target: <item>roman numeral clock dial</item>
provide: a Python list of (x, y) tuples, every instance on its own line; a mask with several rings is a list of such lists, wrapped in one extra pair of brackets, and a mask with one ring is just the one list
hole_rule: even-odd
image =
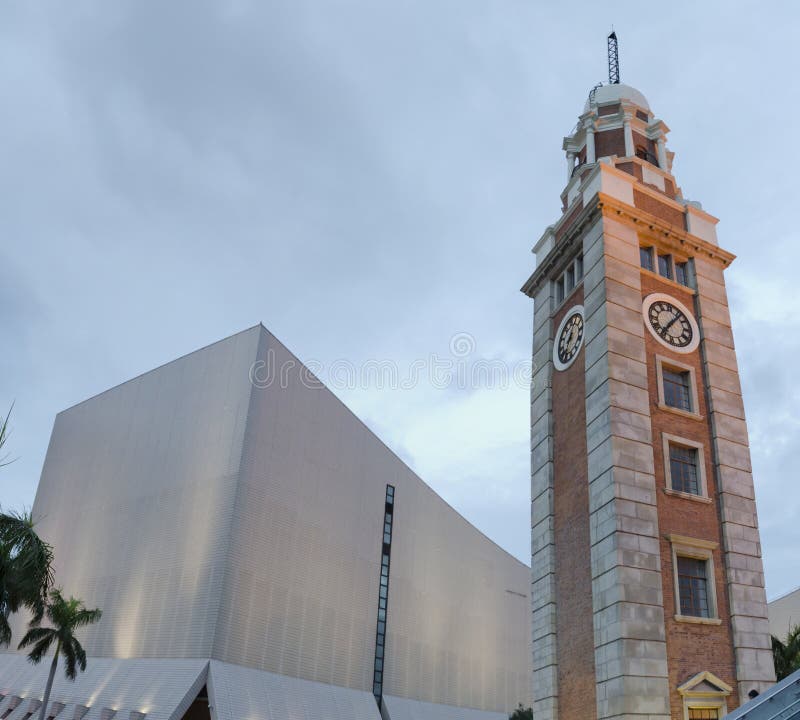
[(558, 328), (555, 338), (555, 344), (553, 350), (553, 362), (557, 370), (565, 370), (574, 362), (583, 344), (584, 328), (584, 309), (582, 305), (575, 305), (565, 314)]
[(696, 349), (699, 343), (699, 331), (697, 323), (693, 315), (684, 305), (674, 298), (668, 295), (660, 293), (655, 293), (646, 297), (643, 303), (642, 310), (645, 323), (651, 334), (662, 344), (678, 353), (689, 353)]

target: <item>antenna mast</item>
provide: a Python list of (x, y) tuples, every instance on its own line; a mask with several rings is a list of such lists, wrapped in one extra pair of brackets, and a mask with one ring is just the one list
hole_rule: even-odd
[(609, 79), (609, 84), (620, 84), (618, 42), (617, 37), (613, 29), (611, 33), (608, 37), (608, 57)]

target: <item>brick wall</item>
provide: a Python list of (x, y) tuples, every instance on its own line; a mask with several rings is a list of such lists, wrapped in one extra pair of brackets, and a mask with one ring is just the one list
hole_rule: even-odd
[[(552, 381), (555, 488), (554, 492), (557, 612), (557, 640), (559, 703), (559, 717), (564, 718), (580, 718), (590, 720), (596, 717), (594, 648), (594, 635), (592, 617), (592, 582), (590, 557), (589, 505), (586, 436), (582, 430), (586, 425), (584, 359), (585, 350), (581, 349), (577, 358), (567, 370), (553, 373)], [(581, 285), (565, 302), (553, 319), (554, 331), (572, 306), (583, 303), (583, 289)]]
[[(698, 672), (709, 670), (734, 688), (736, 677), (728, 601), (726, 589), (721, 530), (712, 460), (712, 445), (699, 349), (689, 354), (674, 353), (646, 333), (645, 338), (656, 480), (659, 527), (661, 534), (661, 555), (665, 624), (666, 629), (672, 716), (676, 720), (683, 719), (682, 700), (676, 688)], [(718, 547), (713, 551), (718, 615), (722, 621), (720, 625), (702, 625), (675, 621), (674, 616), (678, 613), (674, 589), (674, 572), (670, 542), (664, 537), (672, 533), (717, 543)], [(708, 496), (713, 502), (702, 502), (666, 494), (664, 490), (666, 483), (662, 437), (663, 432), (702, 443)], [(703, 419), (685, 417), (658, 407), (658, 387), (656, 371), (656, 355), (672, 359), (694, 368), (697, 387), (698, 410)], [(692, 310), (694, 306), (693, 293), (674, 284), (642, 272), (642, 298), (654, 292), (668, 293)], [(728, 699), (728, 709), (732, 711), (738, 704), (738, 699), (733, 693)]]
[(639, 190), (634, 187), (633, 193), (635, 207), (640, 209), (664, 220), (672, 225), (681, 229), (685, 229), (685, 220), (684, 213), (676, 208), (669, 205), (646, 193)]
[(616, 129), (599, 131), (595, 133), (595, 154), (597, 158), (615, 155), (622, 157), (626, 156), (625, 149), (624, 131), (621, 127)]

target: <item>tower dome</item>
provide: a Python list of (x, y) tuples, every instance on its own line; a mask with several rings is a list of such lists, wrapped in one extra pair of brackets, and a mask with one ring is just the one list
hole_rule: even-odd
[(608, 84), (597, 87), (589, 96), (586, 101), (583, 112), (587, 114), (593, 106), (609, 104), (622, 101), (627, 101), (647, 111), (650, 111), (649, 103), (642, 93), (629, 85), (618, 83)]

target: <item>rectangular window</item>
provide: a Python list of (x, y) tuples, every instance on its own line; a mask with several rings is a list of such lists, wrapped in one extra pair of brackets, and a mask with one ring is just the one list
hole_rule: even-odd
[(661, 276), (668, 279), (672, 279), (672, 259), (670, 255), (658, 255), (658, 271)]
[(692, 412), (691, 375), (689, 371), (675, 371), (662, 366), (664, 402), (667, 406)]
[(640, 263), (642, 268), (649, 271), (653, 271), (654, 267), (653, 256), (654, 252), (652, 247), (640, 247)]
[(689, 286), (688, 271), (688, 266), (686, 262), (675, 262), (675, 278), (677, 282), (685, 286)]
[(565, 299), (564, 277), (562, 276), (556, 283), (556, 303), (559, 304)]
[(566, 292), (570, 292), (575, 286), (575, 279), (574, 266), (570, 265), (565, 273), (566, 281)]
[(677, 563), (680, 609), (681, 615), (706, 618), (710, 617), (709, 610), (707, 578), (707, 560), (678, 556)]
[(578, 281), (583, 278), (584, 273), (583, 262), (583, 255), (578, 255), (576, 259), (575, 264), (576, 278)]
[(670, 473), (673, 490), (696, 495), (701, 494), (698, 479), (698, 452), (696, 448), (685, 447), (670, 443), (669, 447), (670, 463)]
[(720, 717), (718, 708), (694, 708), (690, 707), (688, 710), (688, 716), (689, 720), (719, 720)]

